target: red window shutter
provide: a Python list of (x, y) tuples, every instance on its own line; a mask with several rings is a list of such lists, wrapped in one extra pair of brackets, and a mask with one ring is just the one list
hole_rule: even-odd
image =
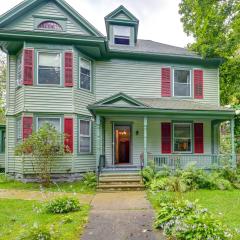
[(162, 77), (161, 84), (161, 93), (162, 97), (171, 97), (171, 69), (169, 68), (162, 68), (161, 73), (161, 79)]
[(71, 52), (65, 52), (64, 57), (64, 64), (65, 62), (64, 71), (65, 83), (65, 87), (72, 87), (73, 85), (73, 53)]
[(34, 50), (32, 49), (24, 49), (24, 53), (23, 68), (23, 84), (26, 85), (33, 85), (34, 71)]
[(67, 146), (70, 152), (73, 153), (73, 119), (71, 118), (64, 118), (64, 134), (66, 135), (65, 138), (64, 142), (65, 146)]
[(162, 139), (161, 144), (162, 142), (162, 153), (164, 154), (168, 154), (172, 152), (171, 141), (171, 123), (163, 122), (161, 125), (161, 129)]
[(194, 123), (194, 152), (197, 153), (201, 154), (204, 153), (204, 145), (203, 128), (203, 123)]
[(27, 137), (32, 134), (32, 133), (33, 117), (28, 117), (24, 116), (23, 119), (23, 139), (29, 138)]
[(197, 69), (195, 69), (194, 72), (194, 98), (197, 99), (203, 99), (203, 70)]

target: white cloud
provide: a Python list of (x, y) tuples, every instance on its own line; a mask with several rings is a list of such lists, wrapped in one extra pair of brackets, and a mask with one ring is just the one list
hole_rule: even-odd
[[(140, 20), (139, 31), (139, 38), (152, 40), (177, 46), (185, 47), (187, 43), (192, 42), (192, 38), (186, 36), (186, 35), (183, 31), (182, 25), (180, 21), (180, 16), (178, 13), (178, 5), (181, 0), (66, 0), (71, 6), (83, 16), (91, 23), (101, 32), (106, 35), (104, 17), (120, 5), (123, 5), (130, 11)], [(2, 14), (20, 2), (20, 0), (9, 0), (1, 3), (0, 14)]]

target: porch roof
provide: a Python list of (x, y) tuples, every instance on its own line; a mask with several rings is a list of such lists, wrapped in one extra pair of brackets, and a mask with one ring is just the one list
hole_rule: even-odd
[(175, 99), (153, 98), (133, 98), (125, 94), (120, 92), (120, 93), (104, 99), (100, 101), (88, 106), (88, 109), (95, 115), (97, 114), (102, 115), (106, 114), (121, 115), (125, 114), (127, 115), (131, 114), (136, 115), (177, 115), (185, 115), (204, 116), (220, 118), (227, 119), (232, 118), (235, 114), (235, 110), (228, 108), (207, 103), (201, 103), (196, 101), (190, 100)]

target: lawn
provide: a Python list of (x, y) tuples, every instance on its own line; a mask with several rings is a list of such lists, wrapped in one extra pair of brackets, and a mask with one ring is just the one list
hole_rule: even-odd
[[(223, 191), (219, 190), (198, 190), (181, 194), (177, 193), (165, 193), (168, 194), (176, 194), (176, 197), (182, 197), (191, 201), (198, 200), (198, 204), (205, 208), (207, 208), (219, 218), (223, 223), (231, 228), (235, 228), (240, 229), (240, 190)], [(155, 195), (149, 194), (149, 198), (153, 206), (156, 210), (158, 206), (158, 199), (157, 195), (163, 193), (158, 193)]]
[(42, 204), (36, 201), (16, 200), (12, 200), (6, 199), (4, 200), (0, 199), (0, 239), (3, 240), (17, 239), (20, 234), (24, 231), (28, 230), (34, 225), (38, 224), (47, 226), (56, 229), (60, 234), (56, 239), (63, 240), (71, 240), (80, 239), (80, 236), (87, 221), (88, 215), (90, 208), (88, 205), (83, 205), (80, 211), (75, 212), (66, 214), (50, 214), (40, 211)]
[[(56, 191), (73, 192), (82, 193), (86, 193), (90, 194), (95, 192), (95, 189), (87, 186), (84, 182), (79, 180), (71, 183), (66, 182), (64, 183), (59, 183), (51, 184), (48, 188), (44, 188), (45, 191), (51, 191), (55, 192)], [(25, 183), (18, 181), (12, 180), (5, 178), (4, 174), (0, 174), (0, 189), (5, 189), (24, 190), (38, 190), (36, 191), (43, 190), (43, 189), (42, 185), (38, 183)]]

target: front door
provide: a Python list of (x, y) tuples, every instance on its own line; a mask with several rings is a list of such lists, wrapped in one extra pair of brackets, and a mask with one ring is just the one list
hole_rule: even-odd
[(114, 146), (115, 144), (115, 164), (130, 164), (131, 162), (131, 126), (129, 125), (115, 125), (114, 130), (115, 142)]

